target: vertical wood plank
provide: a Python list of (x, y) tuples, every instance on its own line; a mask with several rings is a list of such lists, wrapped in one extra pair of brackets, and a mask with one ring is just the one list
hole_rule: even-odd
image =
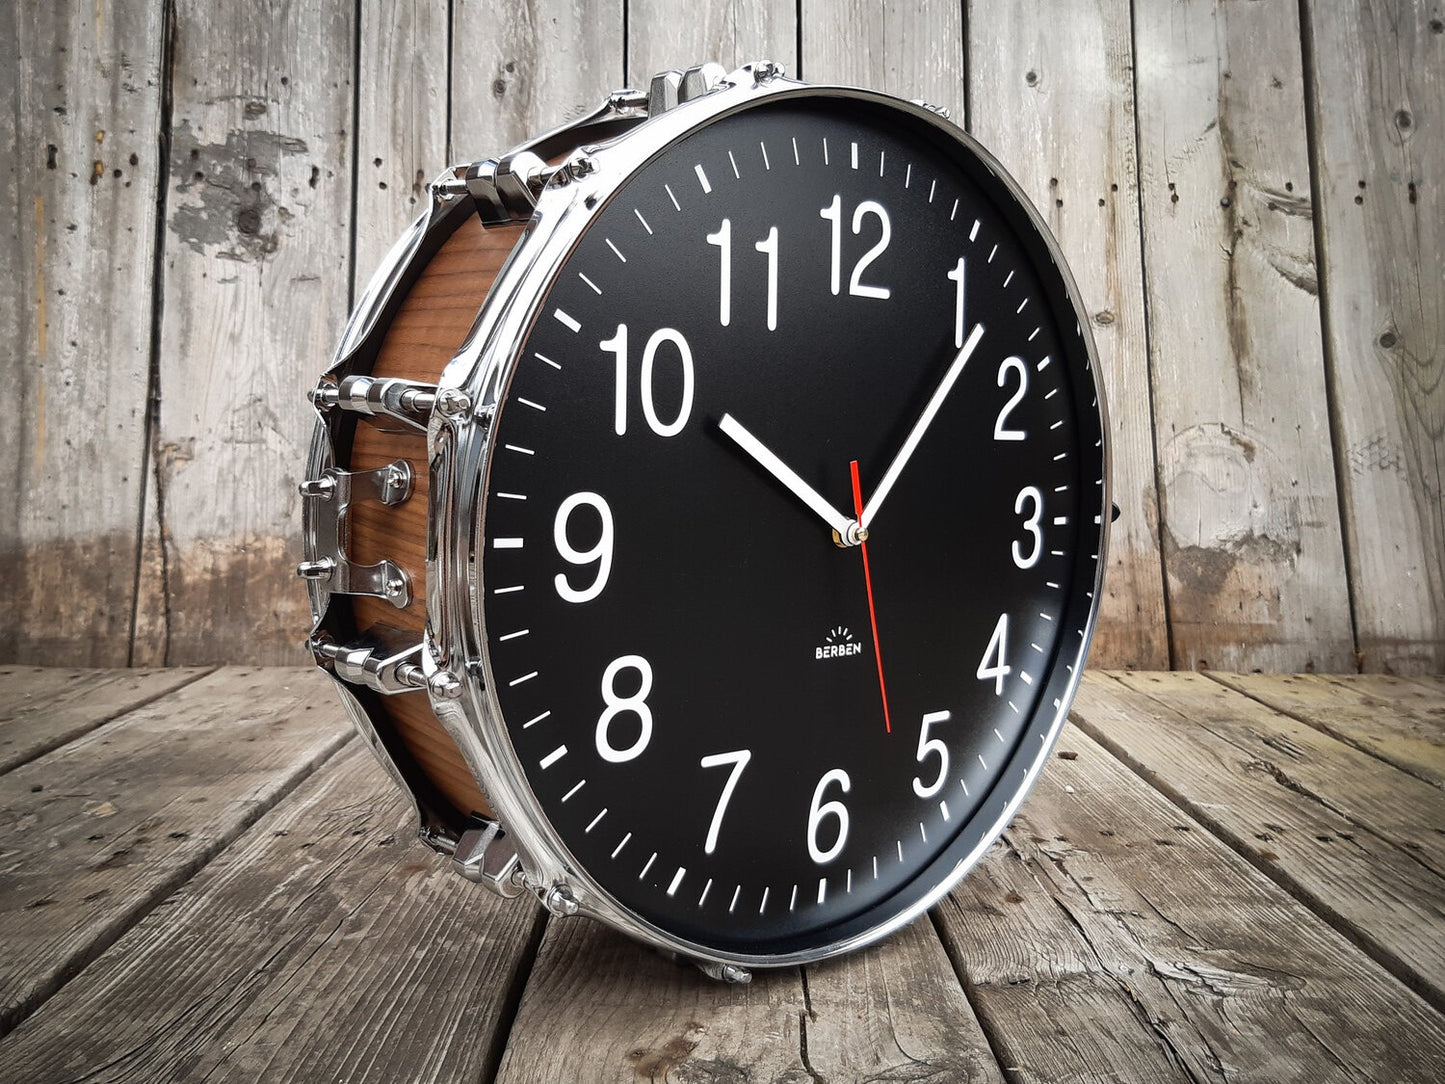
[(60, 1), (40, 4), (6, 4), (0, 15), (0, 96), (7, 102), (0, 129), (7, 151), (0, 169), (0, 205), (6, 209), (0, 253), (0, 380), (8, 394), (7, 420), (0, 432), (0, 660), (92, 666), (127, 665), (143, 477), (151, 327), (164, 4)]
[(384, 4), (376, 0), (363, 0), (360, 6), (358, 75), (356, 250), (353, 293), (358, 293), (406, 225), (426, 208), (425, 186), (447, 163), (447, 142), (449, 4), (444, 0), (421, 0), (405, 5)]
[(963, 3), (907, 5), (874, 3), (870, 0), (801, 0), (801, 54), (798, 75), (812, 82), (831, 82), (862, 86), (910, 99), (917, 98), (948, 109), (955, 122), (963, 125), (965, 109)]
[(498, 4), (485, 0), (455, 0), (451, 81), (452, 159), (468, 161), (499, 154), (521, 141), (596, 109), (607, 93), (624, 85), (624, 0), (538, 0), (524, 4)]
[(309, 0), (277, 9), (178, 0), (170, 189), (167, 214), (158, 428), (153, 438), (159, 537), (165, 547), (165, 596), (145, 603), (166, 608), (163, 622), (148, 616), (141, 628), (162, 630), (167, 664), (244, 658), (272, 663), (301, 661), (300, 641), (310, 620), (306, 599), (289, 568), (300, 556), (298, 483), (314, 419), (303, 394), (327, 359), (345, 314), (350, 274), (353, 7)]
[(402, 5), (379, 0), (364, 0), (360, 3), (357, 139), (356, 239), (353, 296), (359, 293), (401, 233), (427, 206), (426, 186), (448, 164), (447, 147), (449, 0), (416, 0)]
[(1363, 670), (1418, 674), (1445, 669), (1445, 319), (1445, 54), (1445, 12), (1436, 0), (1339, 4), (1313, 0), (1305, 5), (1312, 66), (1309, 86), (1329, 362), (1353, 601)]
[(693, 63), (716, 61), (728, 70), (754, 60), (771, 60), (783, 64), (788, 74), (797, 71), (797, 8), (793, 0), (708, 0), (692, 4), (682, 0), (631, 0), (628, 6), (628, 70), (625, 76), (630, 85), (645, 88), (652, 74), (669, 69), (682, 69)]
[(1000, 5), (973, 0), (968, 23), (970, 131), (1002, 161), (1042, 213), (1063, 250), (1087, 308), (1108, 398), (1114, 500), (1122, 512), (1112, 531), (1099, 626), (1091, 650), (1092, 665), (1158, 668), (1170, 665), (1158, 536), (1158, 508), (1147, 360), (1135, 145), (1132, 43), (1128, 0), (1038, 0)]
[(1353, 670), (1354, 658), (1336, 488), (1327, 417), (1305, 131), (1298, 12), (1295, 1), (1136, 4), (1137, 103), (1147, 299), (1162, 503), (1163, 549), (1176, 666), (1276, 670)]

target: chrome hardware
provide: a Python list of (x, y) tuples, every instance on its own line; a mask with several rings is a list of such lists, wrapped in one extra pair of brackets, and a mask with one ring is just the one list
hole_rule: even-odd
[(460, 698), (462, 691), (462, 683), (455, 675), (445, 670), (439, 670), (432, 674), (428, 682), (429, 691), (436, 697), (446, 700), (454, 700)]
[(387, 559), (372, 565), (357, 565), (349, 560), (342, 545), (343, 516), (355, 500), (371, 499), (390, 506), (406, 501), (412, 492), (413, 476), (411, 465), (402, 459), (371, 471), (351, 472), (329, 467), (321, 477), (303, 482), (298, 488), (311, 505), (308, 521), (311, 534), (310, 557), (297, 566), (297, 575), (307, 580), (325, 581), (331, 594), (365, 595), (385, 598), (400, 609), (406, 607), (411, 599), (409, 580), (404, 570)]
[(522, 893), (524, 886), (520, 861), (516, 851), (497, 822), (473, 815), (477, 826), (464, 830), (452, 850), (452, 860), (455, 871), (468, 880), (482, 885), (503, 898), (512, 898)]
[(720, 963), (698, 959), (693, 959), (693, 963), (700, 971), (711, 979), (729, 984), (743, 985), (752, 982), (752, 972), (747, 968), (727, 963)]
[(646, 110), (648, 103), (648, 96), (647, 92), (631, 88), (624, 88), (610, 93), (607, 100), (607, 107), (615, 113), (631, 113)]
[(694, 100), (713, 91), (726, 80), (727, 74), (725, 70), (720, 64), (710, 62), (690, 67), (684, 72), (678, 94), (679, 102), (685, 102)]
[(324, 668), (329, 666), (335, 677), (355, 685), (364, 685), (383, 695), (389, 695), (417, 691), (426, 687), (426, 679), (421, 666), (422, 643), (418, 642), (405, 643), (407, 634), (395, 629), (373, 627), (368, 633), (365, 642), (341, 646), (317, 636), (308, 643), (318, 664)]
[(436, 400), (436, 385), (395, 378), (377, 378), (361, 375), (343, 377), (339, 383), (323, 382), (308, 392), (308, 398), (322, 414), (337, 408), (371, 417), (388, 418), (403, 423), (408, 431), (425, 433), (428, 418)]
[(785, 70), (783, 65), (769, 60), (763, 60), (745, 67), (751, 70), (755, 86), (785, 76)]
[(465, 415), (471, 408), (471, 401), (465, 394), (454, 388), (445, 388), (438, 393), (436, 401), (436, 409), (445, 417), (452, 419), (458, 419)]
[(920, 99), (910, 99), (911, 103), (920, 107), (936, 115), (945, 120), (951, 120), (951, 111), (946, 107), (935, 105)]
[(555, 172), (541, 157), (529, 150), (517, 150), (498, 159), (489, 159), (467, 166), (464, 175), (465, 186), (475, 201), (477, 211), (484, 226), (496, 226), (528, 221), (532, 216), (537, 200), (537, 194)]
[(558, 917), (569, 917), (578, 914), (580, 906), (570, 887), (564, 883), (559, 882), (552, 885), (544, 894), (542, 898), (543, 904), (549, 912)]
[(678, 70), (667, 70), (654, 75), (649, 83), (648, 102), (648, 114), (654, 117), (676, 106), (679, 101), (679, 90), (683, 76)]

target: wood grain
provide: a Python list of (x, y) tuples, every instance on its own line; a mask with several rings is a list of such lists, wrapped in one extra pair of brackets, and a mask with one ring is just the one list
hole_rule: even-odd
[(450, 12), (449, 0), (416, 0), (403, 4), (366, 0), (359, 4), (359, 43), (355, 249), (351, 297), (358, 295), (409, 222), (428, 209), (430, 198), (425, 186), (447, 166), (449, 93), (446, 62)]
[(1137, 118), (1149, 334), (1173, 665), (1182, 668), (1349, 671), (1355, 664), (1325, 391), (1306, 148), (1298, 14), (1295, 0), (1264, 0), (1256, 3), (1162, 3), (1136, 6)]
[(1162, 673), (1139, 675), (1124, 673), (1118, 678), (1131, 688), (1168, 701), (1169, 705), (1190, 719), (1195, 729), (1208, 727), (1241, 749), (1249, 750), (1259, 762), (1279, 769), (1289, 778), (1289, 786), (1300, 788), (1339, 813), (1404, 849), (1439, 875), (1445, 875), (1445, 805), (1438, 788), (1398, 771), (1316, 729), (1250, 701), (1239, 702), (1238, 695), (1198, 674)]
[(509, 1084), (563, 1080), (581, 1082), (732, 1080), (806, 1081), (831, 1080), (995, 1081), (1003, 1079), (930, 924), (923, 919), (865, 955), (814, 966), (756, 973), (749, 986), (728, 986), (706, 978), (692, 966), (667, 962), (654, 952), (590, 922), (551, 923), (524, 994), (497, 1080)]
[[(464, 218), (408, 291), (383, 340), (373, 374), (435, 383), (469, 331), (499, 270), (519, 238), (520, 227), (484, 229), (475, 215)], [(389, 558), (407, 571), (412, 587), (412, 602), (402, 611), (383, 600), (363, 596), (333, 599), (332, 606), (352, 606), (359, 629), (365, 630), (378, 623), (405, 630), (420, 639), (426, 624), (426, 551), (429, 480), (425, 441), (421, 435), (393, 433), (364, 422), (357, 424), (348, 470), (372, 470), (402, 458), (411, 464), (415, 483), (411, 497), (398, 507), (373, 502), (360, 502), (348, 513), (347, 544), (351, 559), (364, 565)], [(380, 706), (421, 768), (463, 815), (491, 811), (455, 744), (434, 717), (424, 694), (420, 692), (387, 698)]]
[[(414, 813), (361, 744), (353, 742), (153, 914), (135, 925), (115, 946), (0, 1045), (9, 1078), (126, 1081), (145, 1079), (448, 1082), (489, 1077), (505, 1039), (515, 987), (531, 962), (541, 911), (527, 900), (504, 901), (459, 878), (414, 839)], [(78, 1032), (72, 1024), (80, 1018), (92, 1022)]]
[[(1445, 869), (1341, 807), (1332, 791), (1298, 782), (1294, 765), (1305, 754), (1293, 739), (1302, 724), (1193, 675), (1147, 676), (1087, 681), (1075, 702), (1074, 719), (1080, 727), (1347, 936), (1438, 1009), (1445, 1007)], [(1326, 738), (1319, 762), (1332, 776), (1349, 777), (1390, 800), (1402, 781), (1434, 800), (1434, 810), (1419, 808), (1419, 793), (1405, 795), (1401, 802), (1412, 815), (1424, 814), (1421, 832), (1445, 832), (1445, 796), (1360, 752)], [(1227, 712), (1229, 723), (1216, 722)]]
[(1349, 675), (1337, 676), (1236, 674), (1211, 671), (1207, 676), (1314, 727), (1438, 787), (1445, 788), (1445, 687), (1384, 675)]
[(497, 4), (484, 0), (454, 0), (452, 46), (452, 160), (471, 161), (499, 155), (516, 144), (593, 111), (611, 91), (624, 86), (624, 0), (534, 0), (525, 4)]
[(144, 706), (208, 674), (204, 668), (151, 671), (0, 667), (0, 774), (28, 762), (128, 712)]
[(0, 918), (7, 934), (0, 944), (0, 1034), (10, 1030), (76, 972), (221, 850), (346, 741), (351, 734), (318, 675), (307, 672), (227, 669), (211, 675), (0, 778)]
[(898, 5), (873, 3), (868, 0), (801, 0), (801, 53), (797, 75), (811, 82), (857, 85), (894, 94), (907, 99), (919, 98), (948, 110), (956, 124), (965, 124), (963, 4)]
[(783, 64), (789, 74), (797, 70), (797, 3), (774, 0), (740, 3), (735, 0), (706, 0), (694, 3), (683, 0), (630, 0), (627, 9), (627, 82), (644, 90), (653, 74), (670, 69), (682, 70), (695, 63), (714, 61), (729, 70), (751, 61), (770, 60)]
[(0, 284), (0, 382), (7, 391), (7, 417), (0, 434), (0, 661), (92, 666), (127, 666), (145, 457), (154, 262), (163, 5), (62, 1), (51, 4), (6, 4), (0, 14), (0, 140), (8, 150), (0, 175)]
[(1362, 668), (1377, 672), (1439, 672), (1445, 669), (1445, 316), (1445, 285), (1438, 270), (1445, 261), (1445, 109), (1445, 18), (1436, 0), (1375, 0), (1343, 5), (1311, 0), (1303, 5), (1311, 63), (1308, 86), (1325, 305), (1327, 354), (1333, 389), (1332, 407), (1349, 558), (1350, 581)]
[(152, 448), (159, 511), (153, 526), (165, 554), (164, 593), (143, 598), (142, 630), (165, 639), (161, 656), (167, 664), (222, 662), (241, 657), (270, 663), (299, 662), (310, 613), (304, 591), (289, 570), (300, 557), (298, 485), (315, 419), (304, 394), (328, 359), (346, 311), (351, 273), (354, 13), (352, 6), (308, 0), (278, 9), (177, 0), (176, 71), (171, 139), (159, 380), (159, 417)]
[(1129, 4), (1123, 0), (1031, 0), (1027, 3), (971, 4), (969, 23), (970, 132), (1007, 167), (1039, 210), (1063, 250), (1079, 288), (1097, 351), (1108, 404), (1113, 499), (1122, 512), (1112, 529), (1099, 621), (1090, 654), (1093, 665), (1165, 668), (1170, 662), (1159, 547), (1159, 513), (1150, 404), (1134, 129), (1133, 64)]
[(1430, 1007), (1078, 730), (1068, 727), (1059, 747), (1073, 759), (1053, 758), (1004, 840), (939, 908), (940, 928), (964, 975), (971, 999), (1006, 1065), (1018, 1068), (1026, 1080), (1406, 1080), (1424, 1083), (1445, 1074), (1445, 1025)]

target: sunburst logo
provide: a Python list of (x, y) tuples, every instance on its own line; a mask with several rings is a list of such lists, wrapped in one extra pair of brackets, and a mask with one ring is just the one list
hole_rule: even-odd
[(862, 644), (856, 640), (850, 629), (845, 626), (836, 626), (828, 632), (820, 645), (815, 648), (815, 660), (821, 660), (859, 655), (862, 651)]

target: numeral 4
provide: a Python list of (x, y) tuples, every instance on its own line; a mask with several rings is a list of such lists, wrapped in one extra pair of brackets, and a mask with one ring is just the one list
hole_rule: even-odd
[(976, 672), (977, 679), (988, 681), (991, 677), (995, 684), (995, 695), (1002, 695), (1004, 677), (1011, 673), (1011, 668), (1006, 661), (1006, 645), (1008, 630), (1008, 614), (1000, 615), (985, 652)]

